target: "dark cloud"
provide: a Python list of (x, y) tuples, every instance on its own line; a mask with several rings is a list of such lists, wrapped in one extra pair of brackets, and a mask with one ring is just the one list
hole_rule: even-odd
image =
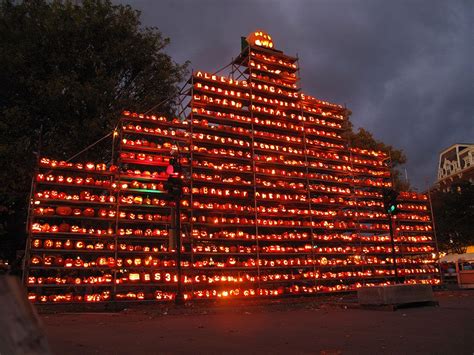
[(292, 0), (270, 1), (191, 1), (178, 1), (128, 0), (129, 4), (142, 11), (143, 25), (158, 27), (172, 41), (167, 50), (177, 62), (192, 61), (192, 68), (213, 71), (228, 63), (240, 51), (240, 37), (260, 28), (271, 34), (278, 48), (290, 54), (299, 56), (303, 90), (316, 97), (347, 105), (353, 112), (352, 120), (356, 127), (363, 127), (373, 132), (377, 138), (404, 150), (408, 156), (407, 173), (414, 186), (422, 190), (435, 179), (438, 154), (443, 148), (458, 142), (474, 142), (474, 92), (473, 39), (474, 7), (472, 1), (417, 0), (389, 2), (385, 1), (352, 0), (300, 1)]

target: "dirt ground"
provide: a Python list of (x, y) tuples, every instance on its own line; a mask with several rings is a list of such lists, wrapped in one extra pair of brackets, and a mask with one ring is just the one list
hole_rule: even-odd
[(259, 353), (270, 354), (474, 354), (474, 291), (436, 292), (440, 307), (428, 307), (406, 308), (395, 311), (360, 309), (348, 299), (328, 300), (320, 299), (286, 300), (275, 302), (270, 305), (243, 303), (231, 303), (211, 306), (203, 305), (180, 309), (151, 306), (135, 308), (115, 313), (77, 313), (43, 314), (42, 317), (50, 344), (55, 354), (172, 354), (176, 353), (207, 354)]

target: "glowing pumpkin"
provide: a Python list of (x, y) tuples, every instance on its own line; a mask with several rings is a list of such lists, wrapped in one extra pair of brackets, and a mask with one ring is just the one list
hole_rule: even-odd
[(55, 257), (51, 256), (45, 256), (43, 261), (44, 265), (49, 266), (51, 266), (53, 263), (55, 259)]
[(54, 215), (55, 210), (51, 207), (46, 207), (48, 208), (44, 208), (43, 213), (43, 215)]
[(247, 36), (246, 41), (251, 45), (268, 48), (273, 48), (273, 44), (272, 37), (267, 33), (259, 30), (254, 32), (253, 32)]
[(67, 206), (58, 206), (56, 209), (56, 214), (62, 216), (68, 216), (72, 214), (72, 208)]
[(73, 246), (73, 242), (72, 244), (71, 239), (70, 241), (69, 239), (65, 241), (63, 245), (64, 247), (64, 249), (72, 249)]
[(65, 223), (61, 223), (59, 226), (59, 227), (58, 231), (61, 232), (69, 232), (71, 228), (69, 224)]
[(34, 265), (40, 265), (42, 263), (42, 259), (38, 256), (33, 256), (31, 259), (31, 264)]
[(93, 208), (88, 208), (84, 209), (82, 213), (83, 213), (84, 216), (89, 217), (93, 217), (95, 214), (95, 212)]

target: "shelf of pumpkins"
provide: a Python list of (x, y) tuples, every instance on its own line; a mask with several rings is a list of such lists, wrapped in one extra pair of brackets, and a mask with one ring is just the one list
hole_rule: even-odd
[[(171, 241), (172, 213), (173, 205), (164, 190), (171, 150), (179, 146), (182, 165), (186, 176), (181, 206), (183, 283), (185, 299), (246, 298), (352, 291), (364, 285), (394, 284), (395, 280), (393, 253), (388, 221), (382, 202), (382, 188), (391, 187), (391, 178), (384, 153), (348, 147), (341, 135), (348, 111), (342, 106), (319, 100), (301, 93), (298, 87), (298, 61), (282, 52), (249, 45), (234, 62), (246, 76), (245, 81), (196, 71), (189, 82), (189, 113), (186, 119), (175, 119), (125, 112), (121, 119), (117, 166), (60, 163), (45, 159), (41, 161), (36, 185), (33, 205), (28, 283), (31, 299), (40, 302), (89, 302), (172, 300), (175, 295), (177, 284), (176, 252)], [(399, 273), (407, 283), (418, 282), (439, 283), (438, 272), (431, 255), (435, 249), (425, 196), (405, 192), (401, 197), (401, 211), (396, 220), (395, 254)]]
[(394, 217), (395, 243), (397, 251), (400, 255), (400, 263), (405, 263), (412, 266), (402, 269), (401, 275), (406, 277), (407, 282), (412, 282), (428, 280), (429, 276), (440, 273), (434, 262), (437, 249), (432, 225), (429, 201), (427, 195), (421, 194), (414, 192), (401, 192), (398, 198), (398, 206), (399, 213)]
[(120, 145), (118, 154), (117, 209), (119, 216), (117, 222), (118, 258), (126, 261), (125, 267), (117, 269), (115, 300), (128, 300), (133, 301), (173, 299), (177, 283), (176, 260), (176, 250), (170, 239), (172, 224), (172, 204), (164, 188), (164, 184), (168, 178), (166, 169), (170, 162), (171, 151), (179, 146), (183, 154), (182, 163), (186, 165), (187, 139), (187, 123), (177, 119), (169, 120), (164, 117), (141, 115), (124, 112), (121, 119), (121, 128), (119, 132)]
[[(33, 195), (26, 281), (30, 300), (41, 303), (55, 303), (167, 300), (173, 299), (177, 280), (175, 252), (169, 241), (172, 205), (163, 189), (163, 184), (168, 178), (166, 168), (169, 164), (171, 149), (186, 140), (186, 125), (178, 120), (168, 121), (162, 117), (140, 115), (124, 113), (120, 123), (117, 165), (69, 163), (42, 158), (39, 163)], [(184, 154), (188, 148), (186, 144), (182, 148)]]
[[(343, 107), (304, 96), (297, 89), (297, 61), (275, 52), (270, 56), (252, 45), (234, 63), (246, 65), (247, 81), (240, 81), (203, 72), (193, 74), (190, 105), (192, 180), (190, 209), (193, 244), (193, 275), (211, 277), (222, 282), (193, 284), (191, 297), (198, 298), (291, 294), (351, 290), (365, 284), (393, 283), (395, 275), (389, 233), (388, 217), (383, 211), (382, 188), (391, 186), (389, 169), (382, 163), (386, 157), (381, 153), (347, 148), (341, 134), (345, 111)], [(399, 268), (412, 267), (417, 259), (406, 260), (399, 258)], [(275, 72), (283, 66), (282, 74)]]

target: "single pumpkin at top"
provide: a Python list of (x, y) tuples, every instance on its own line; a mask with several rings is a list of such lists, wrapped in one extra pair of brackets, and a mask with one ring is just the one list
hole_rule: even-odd
[(259, 30), (256, 31), (251, 33), (247, 36), (246, 41), (251, 45), (253, 45), (272, 49), (274, 45), (273, 44), (271, 36), (267, 33), (263, 31)]

